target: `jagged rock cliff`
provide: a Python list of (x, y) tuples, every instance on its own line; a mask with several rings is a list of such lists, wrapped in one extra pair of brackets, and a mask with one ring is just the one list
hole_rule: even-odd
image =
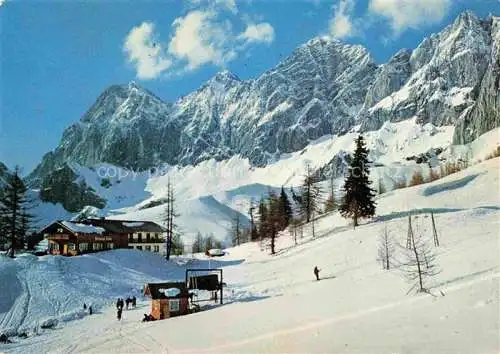
[(464, 110), (462, 116), (457, 125), (454, 138), (455, 143), (460, 144), (471, 142), (482, 134), (496, 127), (500, 126), (500, 18), (495, 17), (486, 23), (486, 29), (490, 32), (492, 40), (490, 51), (487, 56), (489, 60), (488, 67), (477, 90), (478, 94), (476, 101), (468, 110)]
[(45, 176), (68, 161), (88, 166), (103, 162), (142, 170), (162, 163), (189, 165), (211, 158), (222, 160), (237, 154), (248, 157), (252, 164), (262, 166), (284, 153), (296, 151), (308, 145), (310, 141), (328, 134), (342, 134), (357, 125), (364, 130), (378, 129), (385, 121), (399, 121), (416, 116), (421, 123), (431, 122), (436, 125), (456, 125), (455, 141), (465, 142), (498, 125), (499, 85), (498, 16), (483, 21), (471, 12), (465, 12), (444, 30), (427, 38), (414, 50), (401, 50), (385, 64), (377, 65), (367, 50), (360, 45), (348, 45), (328, 37), (315, 38), (300, 46), (280, 64), (253, 80), (243, 81), (228, 71), (220, 72), (197, 90), (172, 104), (167, 103), (135, 84), (110, 86), (98, 99), (81, 120), (67, 128), (57, 149), (47, 154), (30, 177), (32, 184), (40, 184)]
[(104, 208), (107, 202), (98, 196), (92, 188), (87, 185), (85, 181), (80, 179), (66, 163), (63, 167), (58, 168), (44, 176), (43, 181), (41, 185), (40, 196), (41, 201), (53, 203), (61, 203), (66, 210), (72, 212), (77, 212), (86, 206), (93, 206), (99, 208)]

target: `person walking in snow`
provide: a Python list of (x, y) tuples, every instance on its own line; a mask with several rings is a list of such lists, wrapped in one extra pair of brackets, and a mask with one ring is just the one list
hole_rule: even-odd
[(117, 311), (117, 318), (120, 322), (122, 315), (122, 308), (119, 308)]
[(313, 271), (315, 276), (316, 276), (316, 280), (320, 281), (318, 280), (320, 280), (319, 276), (320, 268), (319, 270), (317, 266), (315, 266)]
[(89, 309), (89, 315), (92, 315), (93, 313), (92, 307), (90, 304)]
[(1, 334), (0, 335), (0, 343), (6, 344), (11, 343), (12, 343), (9, 339), (7, 335), (3, 333)]
[(86, 310), (87, 308), (87, 306), (85, 302), (83, 305), (83, 309)]
[(136, 305), (136, 298), (134, 295), (132, 298), (132, 307), (134, 307), (135, 309)]

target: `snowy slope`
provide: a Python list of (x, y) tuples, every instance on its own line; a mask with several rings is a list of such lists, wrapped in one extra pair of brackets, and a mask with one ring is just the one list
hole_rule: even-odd
[(0, 296), (0, 331), (8, 334), (21, 333), (31, 334), (41, 330), (41, 326), (56, 321), (63, 322), (84, 317), (83, 303), (91, 304), (97, 312), (111, 303), (118, 297), (139, 296), (143, 284), (149, 281), (172, 280), (184, 279), (184, 268), (173, 262), (167, 264), (162, 257), (151, 253), (131, 250), (116, 250), (111, 252), (105, 252), (70, 258), (59, 256), (36, 257), (31, 255), (22, 255), (14, 260), (0, 255), (0, 273), (2, 277)]
[[(347, 152), (352, 152), (356, 132), (352, 132), (339, 137), (335, 136), (322, 138), (300, 151), (283, 156), (280, 160), (261, 168), (251, 167), (248, 159), (236, 157), (220, 162), (213, 160), (205, 161), (196, 166), (176, 167), (164, 170), (164, 173), (153, 176), (147, 182), (146, 189), (152, 196), (137, 206), (115, 211), (126, 213), (112, 217), (139, 219), (145, 217), (155, 220), (162, 220), (163, 207), (138, 210), (145, 204), (153, 200), (160, 200), (165, 197), (167, 181), (171, 180), (175, 188), (180, 212), (179, 224), (187, 231), (185, 237), (189, 243), (196, 230), (204, 233), (206, 229), (214, 232), (216, 237), (223, 239), (230, 228), (221, 228), (216, 225), (206, 226), (215, 220), (210, 217), (218, 202), (231, 208), (247, 216), (250, 200), (257, 201), (268, 193), (269, 189), (279, 191), (280, 186), (295, 187), (301, 185), (307, 164), (313, 169), (320, 168), (328, 164), (334, 156)], [(395, 183), (402, 179), (409, 180), (416, 170), (421, 170), (425, 177), (429, 172), (427, 164), (418, 164), (413, 161), (406, 161), (406, 157), (424, 153), (433, 148), (442, 148), (447, 159), (453, 161), (461, 157), (482, 158), (491, 152), (495, 146), (500, 145), (499, 130), (493, 130), (471, 145), (450, 147), (454, 127), (435, 127), (429, 124), (422, 126), (411, 120), (397, 123), (385, 123), (381, 130), (366, 133), (367, 146), (371, 149), (370, 159), (376, 163), (372, 178), (376, 182), (380, 179), (387, 189), (391, 189)], [(214, 197), (213, 204), (202, 203), (202, 198), (210, 196)], [(340, 190), (342, 184), (342, 173), (335, 183)], [(227, 215), (222, 218), (230, 226), (232, 218)], [(207, 207), (203, 215), (199, 212), (201, 203)], [(204, 227), (196, 227), (204, 222)]]
[[(458, 353), (490, 353), (498, 351), (499, 278), (500, 274), (498, 245), (500, 240), (500, 158), (495, 158), (431, 183), (379, 195), (376, 219), (354, 230), (336, 213), (327, 215), (316, 221), (316, 238), (312, 239), (309, 226), (304, 228), (304, 237), (298, 239), (299, 246), (293, 246), (293, 239), (286, 233), (279, 237), (276, 257), (260, 251), (259, 244), (246, 244), (232, 249), (219, 261), (226, 262), (224, 277), (228, 285), (225, 297), (228, 304), (208, 311), (169, 320), (144, 324), (139, 321), (148, 308), (146, 304), (138, 311), (125, 312), (123, 321), (118, 324), (111, 308), (96, 316), (71, 323), (63, 328), (53, 331), (0, 348), (13, 353), (39, 352), (42, 342), (44, 351), (61, 353), (82, 352), (256, 353), (305, 353), (343, 352), (348, 353)], [(378, 236), (385, 227), (396, 241), (404, 244), (407, 232), (407, 214), (412, 211), (415, 231), (431, 237), (429, 213), (434, 211), (441, 246), (436, 251), (441, 273), (426, 284), (433, 294), (406, 294), (410, 286), (397, 270), (383, 271), (377, 259)], [(37, 273), (22, 260), (6, 262), (9, 267), (22, 267), (26, 275)], [(323, 281), (313, 281), (312, 267), (319, 265)], [(142, 268), (140, 260), (136, 258), (131, 267)], [(121, 261), (106, 258), (110, 267)], [(401, 260), (403, 249), (397, 249), (396, 257)], [(151, 269), (149, 264), (144, 266), (145, 273)], [(9, 271), (10, 276), (15, 278), (16, 272)], [(76, 257), (66, 262), (78, 262)], [(142, 275), (135, 280), (140, 284)]]

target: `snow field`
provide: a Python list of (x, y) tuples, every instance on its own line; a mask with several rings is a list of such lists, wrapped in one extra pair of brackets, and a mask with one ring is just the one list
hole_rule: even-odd
[[(8, 352), (36, 352), (42, 342), (46, 352), (68, 353), (73, 352), (110, 353), (114, 352), (225, 353), (319, 353), (332, 352), (355, 353), (491, 353), (499, 350), (499, 249), (500, 199), (499, 194), (500, 158), (495, 158), (431, 183), (396, 191), (379, 196), (376, 219), (354, 229), (335, 212), (318, 219), (315, 226), (316, 238), (312, 239), (310, 226), (304, 228), (304, 236), (297, 247), (288, 233), (279, 237), (277, 245), (278, 255), (271, 256), (254, 243), (228, 249), (226, 256), (211, 261), (213, 266), (224, 265), (224, 279), (228, 286), (225, 305), (195, 314), (151, 323), (140, 323), (143, 311), (124, 313), (126, 321), (117, 323), (112, 309), (61, 328), (8, 346)], [(432, 294), (406, 294), (411, 286), (397, 269), (384, 271), (377, 260), (378, 235), (386, 228), (397, 243), (405, 245), (407, 230), (407, 214), (412, 211), (414, 231), (432, 238), (429, 213), (433, 210), (441, 245), (436, 251), (441, 273), (426, 284)], [(138, 252), (126, 265), (132, 269), (141, 269), (140, 276), (126, 280), (131, 286), (148, 272), (159, 277), (166, 270), (141, 259)], [(115, 251), (103, 254), (110, 267), (123, 261), (122, 255)], [(321, 269), (319, 282), (315, 281), (312, 269), (316, 265)], [(200, 261), (184, 258), (185, 263), (206, 262), (206, 257), (200, 256)], [(401, 258), (404, 250), (397, 247), (397, 259)]]

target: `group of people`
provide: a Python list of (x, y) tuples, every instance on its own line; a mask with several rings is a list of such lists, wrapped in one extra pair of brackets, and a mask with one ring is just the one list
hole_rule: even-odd
[(8, 338), (9, 337), (5, 334), (3, 333), (1, 334), (0, 335), (0, 343), (6, 344), (11, 343), (13, 342)]
[(120, 320), (121, 320), (123, 308), (125, 305), (127, 310), (128, 310), (130, 305), (131, 306), (134, 308), (136, 307), (136, 297), (134, 296), (132, 297), (127, 297), (125, 301), (123, 298), (118, 298), (116, 303), (117, 313), (117, 319)]
[(85, 302), (83, 305), (83, 309), (86, 310), (87, 310), (87, 308), (88, 308), (89, 315), (92, 315), (93, 314), (93, 310), (91, 305), (90, 305), (87, 307), (87, 305)]
[(145, 314), (144, 315), (144, 316), (142, 320), (142, 322), (156, 321), (155, 320), (155, 319), (150, 313), (149, 315)]

